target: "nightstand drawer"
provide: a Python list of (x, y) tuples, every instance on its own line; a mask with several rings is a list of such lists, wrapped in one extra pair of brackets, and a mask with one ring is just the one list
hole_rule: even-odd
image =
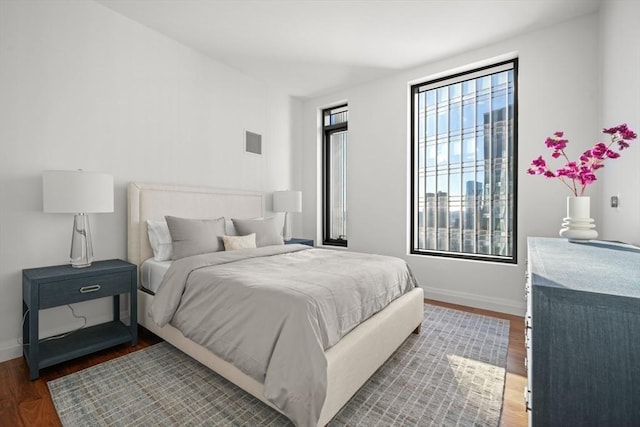
[(131, 291), (131, 272), (119, 272), (121, 273), (104, 274), (73, 279), (43, 283), (39, 287), (39, 308), (42, 309), (68, 304), (127, 293)]

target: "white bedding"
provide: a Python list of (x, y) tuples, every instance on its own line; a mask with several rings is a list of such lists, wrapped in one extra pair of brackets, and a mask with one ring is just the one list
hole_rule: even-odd
[(140, 285), (155, 294), (158, 290), (164, 276), (164, 275), (171, 265), (172, 261), (157, 261), (152, 258), (150, 258), (143, 262), (140, 268)]

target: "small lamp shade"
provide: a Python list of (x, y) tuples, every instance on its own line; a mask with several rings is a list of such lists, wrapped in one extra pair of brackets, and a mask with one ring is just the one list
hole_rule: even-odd
[(283, 229), (283, 239), (286, 241), (291, 240), (291, 227), (288, 212), (302, 212), (302, 195), (300, 191), (287, 191), (277, 191), (273, 193), (273, 208), (274, 212), (283, 212), (285, 213)]
[(114, 197), (113, 176), (101, 173), (78, 171), (43, 171), (43, 211), (50, 213), (74, 213), (74, 220), (70, 256), (70, 262), (73, 267), (81, 268), (90, 266), (93, 260), (92, 242), (88, 217), (85, 213), (105, 213), (114, 211)]
[(79, 171), (43, 171), (43, 211), (50, 213), (105, 213), (114, 211), (114, 193), (113, 176), (102, 173)]
[(273, 195), (273, 206), (274, 212), (302, 212), (302, 195), (300, 191), (276, 191)]

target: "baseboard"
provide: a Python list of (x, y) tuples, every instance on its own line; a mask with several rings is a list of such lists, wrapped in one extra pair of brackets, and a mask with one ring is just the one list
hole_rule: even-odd
[(7, 341), (0, 343), (0, 362), (2, 362), (20, 357), (22, 356), (22, 346), (17, 343), (17, 340), (14, 339), (13, 342)]
[(427, 287), (423, 287), (424, 289), (426, 298), (454, 304), (462, 305), (519, 316), (524, 316), (526, 309), (526, 305), (524, 299), (521, 301), (515, 301), (507, 299), (490, 297), (468, 293)]
[[(0, 363), (6, 361), (17, 358), (22, 357), (22, 345), (18, 341), (18, 337), (0, 343)], [(106, 315), (100, 316), (94, 318), (88, 319), (87, 327), (111, 321), (113, 320), (113, 316), (110, 314)], [(53, 329), (42, 331), (41, 336), (46, 337), (61, 334), (69, 331), (69, 329), (62, 326)], [(120, 318), (124, 323), (129, 324), (129, 313), (128, 310), (125, 312), (121, 312)]]

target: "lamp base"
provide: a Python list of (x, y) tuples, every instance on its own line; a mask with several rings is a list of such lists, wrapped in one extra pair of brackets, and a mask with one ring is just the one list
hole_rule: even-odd
[(70, 257), (71, 266), (75, 268), (83, 268), (91, 266), (93, 259), (92, 243), (88, 216), (82, 213), (74, 215), (74, 222), (72, 234)]
[(84, 268), (89, 267), (93, 264), (91, 262), (85, 263), (77, 263), (71, 262), (71, 266), (74, 268)]
[(288, 212), (285, 212), (284, 215), (283, 237), (283, 241), (288, 241), (292, 239), (291, 232), (291, 225), (290, 225)]

